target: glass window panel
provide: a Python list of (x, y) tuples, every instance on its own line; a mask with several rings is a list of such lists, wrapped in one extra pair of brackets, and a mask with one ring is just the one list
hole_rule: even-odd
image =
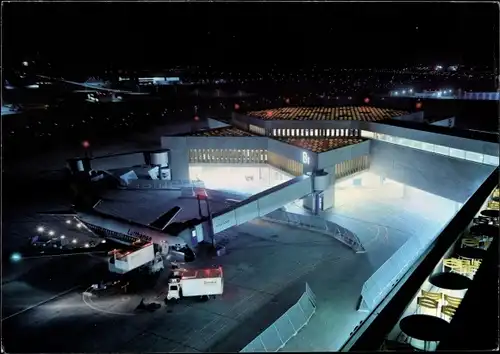
[(489, 165), (498, 166), (499, 164), (499, 158), (498, 156), (484, 155), (484, 163)]
[(426, 151), (433, 152), (434, 152), (434, 144), (424, 143), (422, 143), (422, 149)]
[(465, 151), (463, 150), (458, 149), (450, 148), (450, 156), (457, 158), (464, 159), (465, 159)]
[(448, 147), (437, 145), (435, 145), (435, 153), (445, 155), (449, 155), (450, 152)]
[(484, 155), (478, 153), (467, 151), (465, 153), (465, 158), (470, 161), (479, 162), (477, 163), (482, 163), (484, 159)]

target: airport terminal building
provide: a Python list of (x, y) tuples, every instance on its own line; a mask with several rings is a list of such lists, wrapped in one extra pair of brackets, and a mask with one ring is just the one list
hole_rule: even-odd
[[(222, 245), (229, 240), (227, 257), (217, 258), (220, 265), (245, 262), (259, 269), (252, 287), (286, 278), (279, 275), (280, 271), (293, 271), (297, 286), (308, 283), (302, 298), (314, 302), (307, 325), (296, 335), (279, 344), (288, 351), (337, 351), (368, 316), (403, 278), (420, 257), (434, 247), (443, 230), (496, 172), (499, 162), (498, 135), (425, 124), (423, 112), (409, 112), (369, 106), (347, 107), (291, 107), (233, 114), (230, 124), (174, 136), (162, 136), (160, 150), (92, 159), (85, 169), (102, 170), (117, 169), (123, 189), (136, 190), (137, 194), (130, 193), (130, 203), (139, 204), (142, 197), (155, 213), (177, 207), (182, 209), (171, 222), (182, 225), (182, 230), (172, 235), (181, 237), (189, 247), (196, 248), (201, 241)], [(262, 324), (250, 337), (221, 347), (221, 351), (261, 351), (260, 342), (272, 348)], [(136, 211), (126, 203), (121, 211), (129, 219), (137, 218)], [(201, 194), (207, 201), (203, 211), (198, 200)], [(283, 336), (291, 332), (285, 327), (277, 329)], [(159, 192), (139, 195), (145, 188)], [(284, 286), (275, 293), (287, 292)], [(281, 262), (271, 263), (276, 256)], [(263, 262), (257, 267), (257, 258)]]
[[(446, 127), (431, 127), (423, 125), (423, 112), (410, 113), (396, 110), (371, 107), (289, 107), (263, 111), (232, 114), (232, 126), (193, 133), (186, 136), (162, 137), (162, 148), (169, 150), (170, 171), (172, 180), (190, 180), (203, 179), (210, 186), (211, 181), (230, 188), (232, 178), (240, 178), (226, 166), (248, 167), (246, 181), (260, 179), (269, 188), (289, 179), (303, 175), (319, 177), (310, 179), (324, 185), (311, 191), (321, 191), (305, 198), (304, 205), (313, 210), (325, 210), (334, 207), (339, 196), (335, 196), (335, 182), (370, 168), (375, 168), (387, 178), (406, 183), (461, 203), (467, 199), (470, 187), (464, 185), (463, 176), (474, 175), (475, 171), (490, 170), (498, 165), (498, 144), (494, 141), (479, 140), (475, 137), (458, 136)], [(427, 176), (440, 179), (443, 185), (429, 185)], [(265, 173), (262, 168), (266, 165), (271, 166), (274, 173)]]

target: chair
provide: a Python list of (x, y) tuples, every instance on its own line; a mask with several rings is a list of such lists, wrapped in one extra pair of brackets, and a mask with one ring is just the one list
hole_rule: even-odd
[(437, 315), (438, 305), (439, 304), (438, 301), (429, 298), (423, 297), (418, 297), (417, 300), (417, 305), (420, 307), (426, 308), (428, 309), (435, 310), (435, 315)]
[(478, 239), (474, 238), (463, 238), (461, 241), (461, 248), (468, 247), (475, 248), (479, 248), (480, 244), (480, 242)]
[[(443, 315), (448, 316), (450, 320), (451, 320), (454, 315), (455, 315), (457, 308), (452, 306), (446, 305), (441, 307), (441, 315)], [(442, 317), (444, 316), (440, 316)]]
[(438, 292), (433, 292), (422, 290), (421, 289), (421, 293), (422, 297), (434, 300), (439, 302), (440, 301), (443, 299), (443, 294)]
[(462, 298), (455, 297), (444, 294), (444, 301), (450, 306), (457, 308), (460, 304), (462, 300)]
[(448, 258), (443, 260), (443, 273), (446, 269), (444, 268), (450, 268), (451, 271), (454, 272), (461, 274), (463, 273), (463, 265), (462, 260), (461, 260), (457, 258)]

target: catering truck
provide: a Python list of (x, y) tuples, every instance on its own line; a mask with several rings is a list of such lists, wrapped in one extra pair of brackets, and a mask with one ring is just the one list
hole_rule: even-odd
[(215, 268), (195, 269), (177, 269), (173, 271), (172, 275), (169, 279), (167, 298), (167, 300), (178, 300), (184, 297), (198, 297), (203, 300), (207, 300), (211, 297), (223, 294), (223, 273), (221, 267), (213, 267)]

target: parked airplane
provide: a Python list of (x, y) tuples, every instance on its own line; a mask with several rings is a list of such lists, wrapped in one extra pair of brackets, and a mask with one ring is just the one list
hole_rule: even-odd
[[(182, 209), (177, 206), (164, 213), (151, 223), (146, 225), (130, 220), (98, 211), (96, 208), (102, 201), (98, 201), (89, 211), (81, 210), (46, 212), (40, 214), (72, 217), (79, 223), (80, 227), (84, 227), (94, 234), (103, 238), (125, 245), (132, 245), (135, 241), (140, 240), (145, 241), (164, 246), (168, 246), (169, 250), (183, 253), (186, 262), (193, 261), (195, 257), (194, 253), (183, 238), (182, 233), (178, 236), (173, 236), (166, 233), (167, 228), (175, 217)], [(191, 230), (189, 230), (189, 237), (191, 237)]]
[[(149, 95), (149, 93), (147, 92), (139, 92), (122, 90), (105, 87), (106, 83), (100, 84), (102, 83), (96, 84), (98, 83), (83, 83), (72, 81), (66, 80), (62, 78), (59, 78), (56, 80), (66, 83), (90, 89), (90, 91), (102, 91), (114, 93), (118, 93), (132, 95)], [(45, 76), (39, 75), (38, 76), (45, 79), (49, 79), (53, 79)]]

